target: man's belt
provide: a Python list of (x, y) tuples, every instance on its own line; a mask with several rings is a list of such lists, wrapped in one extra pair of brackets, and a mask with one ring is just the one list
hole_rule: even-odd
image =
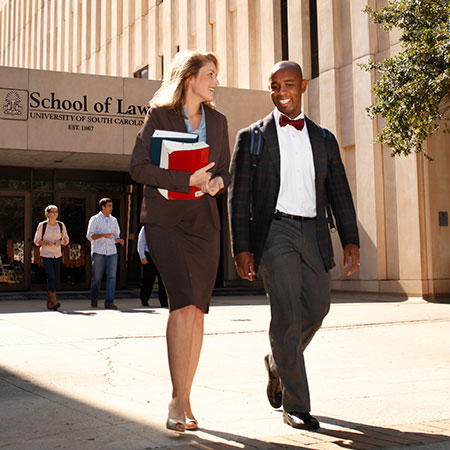
[(314, 220), (317, 218), (315, 217), (308, 217), (293, 215), (289, 214), (276, 210), (274, 214), (274, 219), (279, 220), (283, 219), (281, 218), (286, 218), (294, 220), (306, 221), (309, 220)]

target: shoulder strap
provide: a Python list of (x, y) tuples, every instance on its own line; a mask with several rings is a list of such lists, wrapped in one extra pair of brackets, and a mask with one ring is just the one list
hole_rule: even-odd
[(47, 225), (48, 221), (48, 220), (44, 222), (42, 228), (41, 242), (42, 241), (43, 241)]
[(261, 154), (262, 140), (262, 134), (260, 129), (262, 125), (263, 121), (261, 120), (251, 125), (250, 129), (251, 133), (250, 149), (251, 161), (251, 185), (253, 184), (253, 180), (254, 172), (256, 168)]
[[(43, 240), (45, 233), (48, 222), (49, 221), (45, 221), (43, 224), (42, 231), (41, 240)], [(58, 223), (60, 230), (61, 236), (62, 238), (63, 229), (62, 222), (58, 221), (57, 222)]]
[(250, 216), (253, 217), (253, 198), (252, 200), (253, 186), (254, 178), (258, 162), (261, 155), (262, 139), (262, 134), (260, 129), (262, 125), (263, 121), (259, 119), (259, 121), (251, 125), (250, 130), (251, 134), (250, 145), (250, 155), (251, 159), (250, 174), (250, 183), (249, 185), (251, 198), (250, 205)]

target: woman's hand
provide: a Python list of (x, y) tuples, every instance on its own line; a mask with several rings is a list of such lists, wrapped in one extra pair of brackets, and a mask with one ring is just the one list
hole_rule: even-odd
[(212, 162), (207, 165), (201, 168), (196, 171), (190, 176), (189, 185), (190, 186), (194, 186), (201, 189), (203, 184), (211, 179), (211, 174), (212, 173), (208, 172), (215, 164), (215, 162)]
[(214, 196), (224, 187), (224, 183), (222, 177), (218, 176), (206, 181), (203, 183), (201, 188), (202, 192), (207, 193), (212, 196)]

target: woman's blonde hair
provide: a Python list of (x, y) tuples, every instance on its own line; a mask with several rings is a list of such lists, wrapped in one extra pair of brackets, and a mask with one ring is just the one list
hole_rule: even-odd
[(46, 218), (48, 218), (48, 214), (52, 209), (56, 209), (58, 212), (58, 207), (55, 205), (49, 205), (47, 206), (46, 206), (44, 210), (44, 215), (45, 213)]
[[(176, 111), (179, 114), (184, 117), (182, 104), (185, 93), (185, 81), (191, 76), (196, 76), (201, 68), (209, 62), (214, 63), (218, 72), (219, 67), (217, 57), (212, 53), (203, 53), (196, 51), (180, 51), (174, 57), (168, 71), (164, 77), (162, 85), (156, 92), (150, 102), (151, 107), (165, 106)], [(214, 108), (214, 104), (210, 102), (203, 103)]]

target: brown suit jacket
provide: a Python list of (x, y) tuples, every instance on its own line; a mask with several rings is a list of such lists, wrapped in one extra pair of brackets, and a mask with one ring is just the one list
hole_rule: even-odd
[[(238, 132), (231, 168), (233, 179), (228, 198), (233, 255), (247, 250), (254, 254), (256, 268), (259, 264), (276, 207), (280, 184), (280, 153), (275, 122), (272, 113), (263, 119), (261, 128), (262, 142), (261, 154), (255, 170), (253, 186), (250, 186), (251, 170), (250, 142), (251, 128), (245, 128)], [(315, 172), (316, 207), (317, 215), (316, 226), (319, 249), (327, 271), (335, 265), (326, 212), (327, 204), (331, 205), (336, 221), (336, 225), (343, 246), (350, 243), (359, 245), (359, 240), (356, 217), (350, 189), (340, 155), (338, 144), (333, 134), (306, 118), (306, 122), (312, 148)]]
[[(130, 164), (130, 174), (135, 181), (144, 184), (144, 196), (141, 211), (141, 222), (145, 224), (155, 224), (163, 226), (175, 226), (193, 206), (197, 207), (206, 202), (210, 210), (212, 222), (216, 228), (220, 230), (220, 221), (215, 198), (208, 195), (196, 200), (167, 200), (157, 190), (150, 188), (153, 186), (181, 192), (189, 192), (189, 183), (190, 173), (185, 172), (162, 169), (150, 162), (150, 139), (156, 129), (187, 132), (186, 126), (183, 118), (174, 111), (166, 107), (156, 107), (148, 110), (142, 129), (138, 133)], [(228, 170), (230, 157), (227, 122), (225, 116), (217, 111), (205, 106), (205, 114), (207, 134), (207, 142), (210, 147), (209, 161), (217, 163), (211, 170), (214, 176), (221, 176), (224, 182), (225, 188), (229, 185), (231, 176)]]

